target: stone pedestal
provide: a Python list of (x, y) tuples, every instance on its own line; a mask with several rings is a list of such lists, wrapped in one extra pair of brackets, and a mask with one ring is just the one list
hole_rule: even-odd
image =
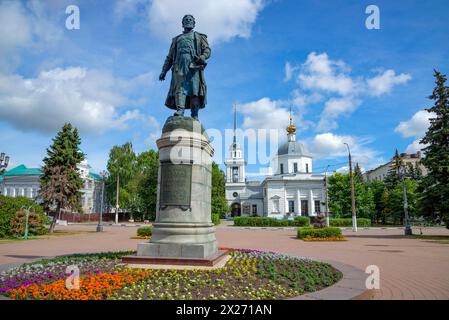
[(212, 158), (214, 150), (200, 122), (189, 117), (177, 117), (173, 116), (168, 118), (163, 128), (161, 138), (156, 141), (159, 151), (159, 161), (156, 218), (153, 228), (152, 237), (149, 243), (142, 243), (138, 245), (137, 256), (204, 259), (218, 254), (215, 229), (211, 220), (211, 170)]

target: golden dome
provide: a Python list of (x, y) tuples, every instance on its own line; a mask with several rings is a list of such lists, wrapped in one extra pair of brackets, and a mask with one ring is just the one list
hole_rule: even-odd
[(290, 113), (290, 122), (289, 126), (287, 126), (286, 130), (289, 135), (292, 135), (296, 133), (296, 128), (294, 124), (293, 123), (292, 115)]

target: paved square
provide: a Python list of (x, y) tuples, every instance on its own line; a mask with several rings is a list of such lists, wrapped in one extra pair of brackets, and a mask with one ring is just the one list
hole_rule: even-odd
[[(421, 240), (403, 238), (403, 229), (380, 229), (360, 230), (356, 233), (343, 231), (349, 241), (341, 242), (304, 242), (295, 238), (296, 232), (294, 228), (279, 229), (239, 228), (223, 225), (217, 227), (217, 238), (220, 246), (256, 249), (279, 252), (322, 260), (332, 260), (351, 265), (363, 270), (369, 265), (377, 265), (380, 269), (380, 289), (374, 298), (378, 299), (449, 299), (449, 245)], [(8, 265), (25, 262), (44, 257), (74, 253), (127, 250), (135, 250), (137, 244), (143, 240), (129, 239), (136, 234), (136, 227), (119, 227), (107, 226), (104, 233), (89, 232), (95, 230), (95, 225), (70, 225), (66, 227), (58, 226), (57, 230), (78, 231), (87, 232), (66, 236), (59, 236), (44, 240), (35, 240), (0, 243), (0, 265)], [(422, 232), (426, 235), (449, 235), (449, 230), (442, 228), (424, 228)]]

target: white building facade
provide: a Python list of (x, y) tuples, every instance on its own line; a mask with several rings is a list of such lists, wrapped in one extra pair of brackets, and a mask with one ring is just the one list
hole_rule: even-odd
[[(271, 167), (273, 174), (267, 177), (261, 182), (247, 181), (245, 174), (246, 163), (243, 157), (243, 152), (234, 135), (234, 140), (229, 150), (229, 157), (225, 160), (226, 172), (226, 198), (231, 208), (231, 216), (248, 216), (252, 215), (274, 217), (316, 216), (318, 212), (325, 212), (324, 175), (313, 173), (313, 157), (306, 152), (302, 143), (296, 141), (296, 129), (290, 116), (290, 124), (287, 128), (288, 140), (279, 147), (276, 155), (272, 162)], [(236, 126), (236, 121), (234, 116), (234, 133)]]
[[(369, 182), (372, 181), (384, 181), (387, 176), (389, 171), (394, 163), (394, 157), (390, 161), (375, 168), (371, 170), (366, 171), (363, 175), (364, 179)], [(414, 154), (402, 153), (399, 155), (404, 165), (412, 165), (415, 169), (419, 169), (424, 177), (428, 172), (427, 168), (421, 163), (422, 156), (420, 151)]]
[[(13, 197), (22, 196), (38, 201), (39, 201), (38, 197), (40, 189), (40, 177), (43, 171), (39, 168), (29, 168), (24, 165), (20, 165), (10, 170), (5, 172), (0, 180), (0, 194)], [(100, 204), (102, 183), (100, 175), (90, 172), (91, 168), (86, 159), (77, 166), (84, 183), (83, 188), (79, 191), (82, 193), (81, 200), (81, 204), (84, 213), (93, 213), (100, 212)]]

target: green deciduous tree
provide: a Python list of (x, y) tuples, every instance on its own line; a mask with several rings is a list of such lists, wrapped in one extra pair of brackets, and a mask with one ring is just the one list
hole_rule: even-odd
[(143, 220), (147, 219), (154, 220), (156, 211), (157, 187), (158, 163), (158, 152), (153, 150), (145, 151), (137, 155), (134, 151), (131, 143), (129, 142), (121, 146), (115, 146), (111, 149), (108, 164), (108, 170), (110, 173), (107, 183), (107, 193), (109, 201), (111, 207), (114, 207), (116, 203), (117, 179), (119, 183), (119, 207), (131, 214), (129, 218)]
[(71, 124), (66, 123), (58, 133), (54, 139), (52, 144), (47, 150), (47, 156), (43, 159), (44, 165), (42, 168), (43, 174), (40, 180), (41, 187), (40, 190), (40, 198), (43, 200), (44, 206), (47, 210), (52, 206), (56, 206), (56, 216), (54, 218), (49, 231), (52, 232), (54, 228), (57, 216), (60, 217), (62, 208), (70, 208), (74, 210), (81, 210), (80, 202), (81, 198), (81, 194), (80, 190), (83, 186), (83, 181), (78, 171), (77, 167), (84, 158), (84, 154), (79, 150), (80, 140), (77, 129), (73, 128)]
[(110, 150), (108, 163), (107, 164), (107, 168), (109, 175), (106, 185), (107, 200), (108, 198), (110, 206), (114, 207), (117, 202), (117, 185), (118, 187), (119, 194), (118, 203), (120, 208), (125, 208), (129, 210), (136, 206), (133, 202), (132, 191), (129, 185), (130, 181), (134, 178), (138, 170), (137, 165), (137, 157), (130, 142), (128, 142), (120, 146), (115, 146)]
[(138, 158), (139, 166), (142, 171), (142, 177), (139, 181), (138, 190), (139, 195), (141, 200), (140, 205), (140, 209), (142, 213), (142, 218), (145, 219), (154, 220), (156, 213), (157, 191), (158, 166), (159, 162), (158, 157), (159, 155), (157, 151), (152, 150), (141, 153)]
[[(328, 178), (329, 186), (328, 185), (329, 206), (333, 217), (351, 217), (351, 191), (349, 174), (336, 173)], [(375, 207), (373, 193), (367, 185), (362, 180), (361, 175), (354, 174), (354, 184), (356, 204), (356, 212), (358, 217), (369, 218), (373, 218), (375, 214)]]
[(226, 214), (230, 211), (225, 195), (225, 174), (214, 161), (212, 164), (212, 190), (211, 192), (212, 196), (211, 203), (212, 211), (211, 213), (215, 214), (219, 214), (221, 218), (225, 218)]
[(373, 219), (376, 222), (381, 222), (385, 223), (385, 218), (383, 215), (383, 211), (385, 207), (383, 202), (382, 199), (383, 194), (386, 189), (385, 184), (383, 181), (379, 181), (373, 180), (375, 181), (368, 182), (367, 185), (373, 194), (374, 210), (375, 211)]
[(449, 87), (445, 85), (446, 81), (446, 76), (435, 70), (435, 87), (432, 94), (429, 98), (434, 101), (434, 105), (425, 110), (435, 115), (430, 120), (430, 125), (424, 137), (419, 143), (427, 145), (423, 150), (424, 156), (421, 161), (428, 171), (427, 177), (422, 178), (419, 188), (420, 193), (420, 208), (423, 215), (433, 218), (439, 218), (445, 221), (447, 229), (449, 226)]

